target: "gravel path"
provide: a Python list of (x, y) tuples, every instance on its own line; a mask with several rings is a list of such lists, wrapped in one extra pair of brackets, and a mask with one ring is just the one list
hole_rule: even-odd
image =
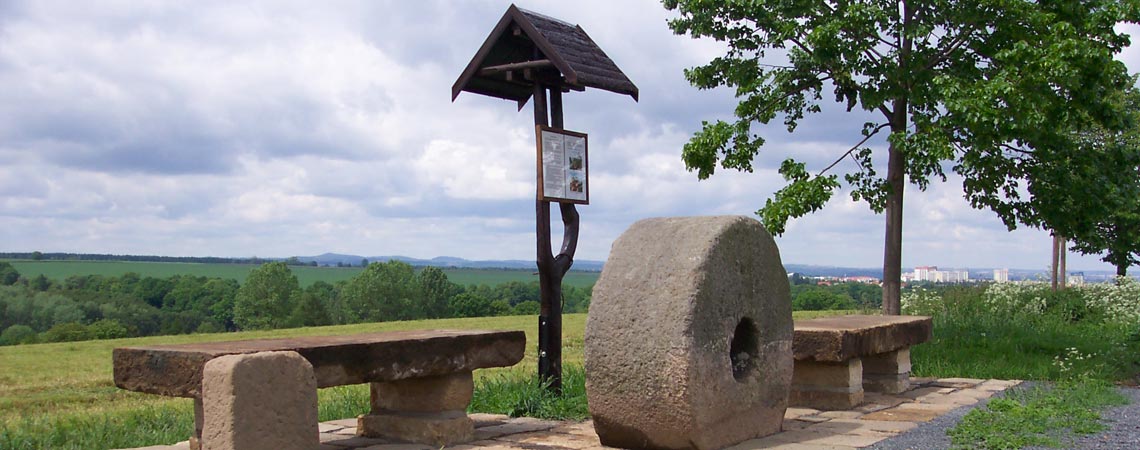
[[(1111, 428), (1103, 432), (1080, 437), (1064, 448), (1088, 450), (1128, 449), (1133, 450), (1140, 449), (1140, 388), (1119, 388), (1120, 392), (1131, 400), (1130, 404), (1101, 411), (1103, 422)], [(953, 427), (973, 408), (985, 406), (988, 400), (976, 404), (955, 409), (896, 437), (882, 441), (866, 449), (873, 450), (937, 450), (951, 448), (951, 441), (945, 430)], [(1033, 384), (1026, 382), (1014, 389), (1024, 388)], [(1043, 447), (1032, 447), (1027, 450), (1045, 449)]]

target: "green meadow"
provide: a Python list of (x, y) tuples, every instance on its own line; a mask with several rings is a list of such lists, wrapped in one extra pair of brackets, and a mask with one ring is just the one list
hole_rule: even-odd
[[(90, 275), (119, 276), (132, 272), (144, 277), (166, 278), (176, 275), (186, 275), (234, 279), (243, 282), (250, 271), (258, 266), (250, 264), (220, 264), (104, 261), (54, 261), (7, 260), (26, 278), (42, 275), (50, 279), (61, 281), (72, 275)], [(463, 285), (474, 285), (485, 284), (491, 286), (514, 281), (523, 282), (537, 281), (538, 277), (531, 270), (493, 269), (444, 268), (445, 272), (451, 282)], [(328, 267), (290, 266), (291, 271), (297, 276), (302, 288), (319, 281), (334, 283), (350, 279), (362, 271), (361, 267)], [(588, 272), (570, 271), (564, 278), (565, 284), (577, 287), (587, 287), (593, 285), (599, 276), (599, 272)]]

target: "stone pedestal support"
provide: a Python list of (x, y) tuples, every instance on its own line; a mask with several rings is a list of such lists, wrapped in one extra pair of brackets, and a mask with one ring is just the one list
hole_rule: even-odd
[(465, 412), (473, 396), (473, 381), (471, 371), (443, 376), (407, 379), (388, 382), (371, 383), (371, 413), (358, 418), (358, 433), (363, 436), (392, 438), (416, 443), (443, 446), (466, 442), (472, 439), (475, 425)]
[(201, 436), (198, 443), (203, 450), (314, 450), (320, 447), (317, 420), (317, 385), (312, 364), (295, 352), (284, 351), (222, 356), (211, 360), (204, 365), (201, 403), (201, 414), (197, 420), (201, 422)]
[(834, 410), (850, 409), (863, 401), (864, 394), (863, 381), (864, 368), (859, 358), (852, 358), (842, 362), (795, 361), (789, 405), (819, 409)]
[(889, 394), (897, 394), (908, 390), (911, 367), (909, 347), (895, 351), (862, 357), (863, 373), (863, 385), (865, 390)]

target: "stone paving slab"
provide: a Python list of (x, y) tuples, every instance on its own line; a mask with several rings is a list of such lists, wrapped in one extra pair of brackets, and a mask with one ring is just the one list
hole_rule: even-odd
[[(848, 411), (822, 411), (806, 408), (787, 408), (782, 431), (773, 435), (744, 442), (729, 448), (735, 450), (770, 449), (801, 450), (850, 450), (867, 447), (905, 432), (961, 406), (968, 406), (1018, 384), (1021, 380), (986, 380), (955, 378), (939, 379), (912, 379), (912, 389), (899, 395), (868, 395), (865, 402)], [(563, 422), (489, 414), (470, 414), (476, 428), (474, 442), (443, 448), (453, 450), (604, 450), (590, 422)], [(440, 450), (428, 446), (355, 436), (357, 421), (353, 418), (320, 423), (321, 450)], [(133, 450), (189, 450), (187, 441), (175, 444), (146, 447)]]

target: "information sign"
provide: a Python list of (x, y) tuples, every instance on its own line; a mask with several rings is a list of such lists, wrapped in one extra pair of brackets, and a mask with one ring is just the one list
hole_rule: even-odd
[(538, 157), (538, 196), (540, 200), (564, 203), (589, 204), (588, 171), (588, 140), (586, 134), (537, 125), (536, 129)]

